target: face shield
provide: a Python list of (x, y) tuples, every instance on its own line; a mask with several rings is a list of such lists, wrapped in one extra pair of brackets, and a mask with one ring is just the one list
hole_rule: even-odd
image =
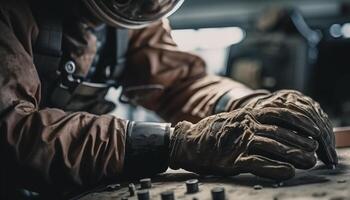
[(109, 25), (131, 29), (140, 28), (144, 27), (162, 18), (167, 17), (176, 11), (182, 4), (185, 0), (81, 0), (86, 4), (87, 8), (93, 12), (98, 18)]

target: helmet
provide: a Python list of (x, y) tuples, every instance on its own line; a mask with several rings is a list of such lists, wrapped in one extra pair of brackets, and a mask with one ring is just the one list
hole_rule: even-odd
[(97, 15), (95, 16), (104, 22), (112, 26), (127, 28), (141, 28), (146, 26), (153, 22), (170, 15), (176, 11), (182, 4), (185, 0), (82, 0), (90, 11)]

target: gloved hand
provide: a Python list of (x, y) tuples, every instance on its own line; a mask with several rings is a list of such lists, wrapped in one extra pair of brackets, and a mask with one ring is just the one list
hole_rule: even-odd
[(295, 168), (306, 169), (312, 168), (316, 163), (315, 152), (319, 144), (313, 139), (297, 134), (297, 132), (302, 132), (313, 137), (319, 134), (319, 130), (314, 122), (302, 114), (290, 112), (290, 110), (282, 108), (256, 109), (241, 109), (208, 117), (195, 124), (190, 123), (186, 121), (178, 123), (175, 127), (170, 140), (170, 167), (174, 169), (182, 168), (186, 170), (202, 174), (225, 175), (234, 175), (242, 173), (251, 173), (259, 176), (277, 180), (285, 180), (293, 177), (295, 173)]
[[(263, 95), (259, 95), (251, 99), (246, 100), (241, 107), (246, 108), (260, 109), (265, 108), (287, 108), (290, 112), (297, 113), (303, 115), (314, 123), (319, 130), (319, 131), (315, 136), (308, 135), (302, 132), (298, 132), (298, 134), (304, 134), (304, 136), (310, 136), (319, 142), (319, 147), (317, 151), (318, 158), (327, 165), (336, 165), (338, 161), (337, 155), (335, 149), (335, 138), (332, 126), (327, 114), (324, 113), (319, 104), (310, 98), (304, 95), (299, 92), (292, 90), (282, 90), (272, 93)], [(275, 123), (272, 121), (268, 123)]]

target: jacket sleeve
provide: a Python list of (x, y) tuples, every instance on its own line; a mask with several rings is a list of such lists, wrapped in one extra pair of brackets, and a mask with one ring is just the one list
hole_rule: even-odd
[(126, 121), (108, 115), (98, 116), (82, 112), (68, 113), (61, 110), (49, 108), (39, 109), (40, 95), (40, 82), (33, 61), (31, 42), (37, 33), (37, 28), (28, 6), (18, 1), (7, 1), (17, 3), (15, 6), (1, 2), (0, 11), (0, 113), (1, 171), (1, 189), (5, 190), (3, 186), (10, 184), (16, 184), (38, 191), (55, 188), (61, 190), (70, 190), (93, 185), (110, 178), (114, 180), (121, 174), (123, 169), (125, 141)]
[(251, 93), (250, 89), (241, 84), (229, 79), (212, 75), (208, 75), (205, 70), (205, 64), (203, 60), (197, 56), (189, 53), (180, 51), (172, 39), (170, 34), (171, 30), (168, 21), (165, 20), (144, 29), (131, 32), (130, 48), (127, 59), (127, 69), (124, 80), (124, 94), (134, 103), (139, 104), (147, 108), (155, 111), (166, 120), (173, 122), (184, 120), (195, 122), (207, 116), (214, 114), (214, 108), (219, 98), (229, 91), (234, 94), (233, 99), (239, 98)]

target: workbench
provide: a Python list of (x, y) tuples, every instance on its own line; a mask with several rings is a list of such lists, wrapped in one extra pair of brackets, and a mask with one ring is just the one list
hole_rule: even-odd
[[(226, 177), (226, 178), (210, 176), (201, 176), (188, 172), (180, 170), (175, 171), (169, 170), (165, 173), (152, 178), (152, 187), (149, 191), (151, 199), (161, 200), (160, 193), (167, 191), (174, 191), (176, 199), (185, 199), (212, 200), (211, 189), (218, 187), (225, 187), (226, 199), (238, 200), (243, 199), (257, 199), (286, 200), (291, 199), (295, 200), (308, 199), (326, 199), (339, 200), (350, 199), (350, 148), (339, 148), (337, 150), (339, 157), (339, 164), (335, 170), (326, 168), (322, 163), (318, 163), (315, 168), (306, 171), (302, 170), (298, 170), (295, 178), (281, 183), (277, 183), (273, 181), (261, 178), (248, 174), (244, 174), (232, 177)], [(134, 200), (138, 199), (137, 195), (130, 197), (128, 186), (130, 183), (134, 183), (136, 187), (136, 192), (139, 191), (140, 185), (137, 180), (133, 181), (110, 185), (106, 188), (100, 188), (85, 195), (78, 199), (82, 200), (111, 199), (126, 199)], [(199, 192), (192, 194), (187, 194), (185, 181), (191, 179), (199, 179)]]

